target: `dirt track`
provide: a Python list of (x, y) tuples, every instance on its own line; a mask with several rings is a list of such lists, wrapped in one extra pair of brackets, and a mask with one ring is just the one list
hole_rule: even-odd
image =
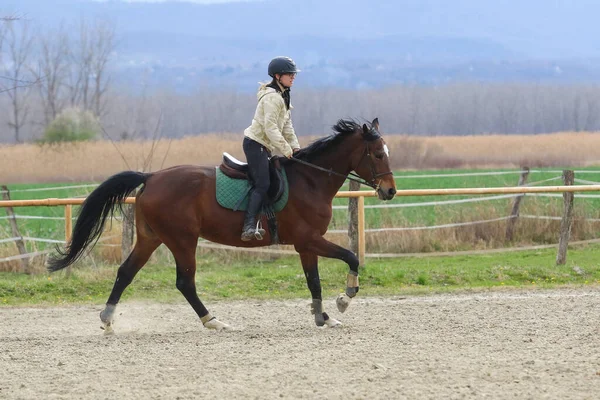
[(501, 399), (597, 399), (600, 394), (600, 288), (591, 289), (383, 298), (357, 298), (340, 317), (331, 298), (326, 301), (326, 311), (346, 325), (340, 329), (318, 329), (313, 324), (308, 300), (280, 302), (224, 302), (208, 304), (212, 313), (240, 330), (227, 333), (208, 331), (203, 328), (187, 304), (173, 305), (126, 303), (117, 308), (116, 336), (103, 337), (98, 316), (101, 307), (29, 308), (0, 308), (0, 399), (74, 398), (154, 398), (159, 399), (230, 398), (435, 399), (484, 398)]

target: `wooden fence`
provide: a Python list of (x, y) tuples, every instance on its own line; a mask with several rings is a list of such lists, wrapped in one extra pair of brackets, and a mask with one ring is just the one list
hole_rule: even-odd
[[(573, 171), (564, 171), (563, 178), (565, 185), (561, 186), (545, 186), (529, 187), (525, 186), (503, 187), (475, 188), (418, 189), (397, 190), (396, 196), (422, 196), (490, 194), (517, 194), (540, 193), (563, 193), (564, 209), (561, 225), (559, 248), (556, 260), (558, 264), (564, 264), (566, 260), (566, 253), (572, 221), (573, 193), (578, 192), (585, 192), (600, 191), (600, 185), (573, 185)], [(365, 191), (350, 190), (352, 191), (341, 191), (336, 194), (336, 198), (344, 198), (355, 199), (355, 206), (350, 205), (350, 226), (349, 231), (352, 246), (359, 259), (360, 265), (364, 265), (366, 252), (365, 227), (365, 197), (377, 197), (376, 192), (371, 190)], [(71, 238), (72, 226), (72, 205), (82, 205), (86, 198), (50, 198), (35, 200), (16, 200), (0, 201), (0, 207), (55, 206), (65, 206), (65, 241), (69, 242)], [(130, 197), (125, 200), (126, 204), (135, 204), (135, 197)], [(515, 211), (513, 207), (514, 218), (518, 215), (518, 205)], [(355, 230), (351, 227), (355, 225)]]

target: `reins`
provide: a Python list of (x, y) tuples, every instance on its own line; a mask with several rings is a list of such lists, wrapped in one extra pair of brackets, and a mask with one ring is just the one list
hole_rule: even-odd
[(351, 172), (347, 175), (336, 172), (331, 169), (327, 169), (294, 157), (292, 156), (290, 159), (302, 164), (321, 171), (326, 172), (330, 175), (334, 175), (365, 185), (374, 189), (378, 190), (380, 184), (375, 184), (375, 180), (379, 177), (394, 173), (392, 171), (376, 174), (373, 162), (370, 157), (369, 145), (367, 144), (365, 151), (358, 165), (360, 165), (365, 157), (366, 157), (371, 161), (370, 165), (372, 177), (371, 182), (369, 182), (363, 179), (358, 175)]

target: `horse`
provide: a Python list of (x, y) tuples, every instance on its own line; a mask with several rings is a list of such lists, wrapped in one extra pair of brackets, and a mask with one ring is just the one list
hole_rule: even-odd
[[(95, 245), (103, 231), (106, 220), (137, 187), (142, 186), (136, 195), (135, 218), (137, 239), (132, 251), (118, 269), (116, 280), (100, 317), (105, 333), (113, 332), (115, 310), (123, 292), (160, 244), (164, 244), (174, 256), (176, 267), (176, 286), (197, 314), (205, 328), (217, 330), (229, 330), (234, 328), (211, 315), (198, 296), (195, 283), (197, 242), (200, 237), (216, 243), (239, 247), (256, 247), (270, 245), (271, 232), (266, 232), (263, 240), (242, 241), (240, 237), (245, 212), (223, 208), (216, 200), (216, 167), (212, 166), (180, 165), (149, 173), (124, 171), (111, 176), (90, 193), (80, 208), (71, 239), (65, 249), (49, 257), (46, 268), (51, 272), (65, 268), (81, 258), (87, 248)], [(343, 260), (349, 267), (345, 291), (336, 300), (337, 309), (343, 313), (359, 290), (359, 261), (354, 253), (325, 239), (324, 235), (332, 217), (332, 200), (347, 178), (357, 180), (375, 189), (380, 200), (391, 200), (397, 192), (389, 162), (389, 150), (379, 131), (379, 122), (377, 118), (371, 122), (360, 123), (352, 119), (340, 119), (333, 127), (333, 133), (317, 140), (299, 151), (291, 159), (281, 158), (280, 164), (287, 176), (289, 195), (286, 206), (275, 215), (279, 230), (279, 243), (293, 246), (299, 255), (309, 291), (312, 296), (311, 311), (317, 326), (337, 327), (342, 323), (327, 315), (323, 308), (321, 287), (318, 268), (318, 256)]]

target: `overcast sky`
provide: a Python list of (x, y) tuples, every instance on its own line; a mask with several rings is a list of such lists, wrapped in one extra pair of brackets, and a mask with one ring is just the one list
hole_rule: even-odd
[[(185, 2), (203, 4), (228, 3), (235, 2), (247, 2), (264, 1), (262, 0), (117, 0), (120, 1), (133, 3), (138, 2), (158, 3), (169, 2)], [(116, 1), (114, 0), (92, 0), (102, 2), (108, 1)]]

